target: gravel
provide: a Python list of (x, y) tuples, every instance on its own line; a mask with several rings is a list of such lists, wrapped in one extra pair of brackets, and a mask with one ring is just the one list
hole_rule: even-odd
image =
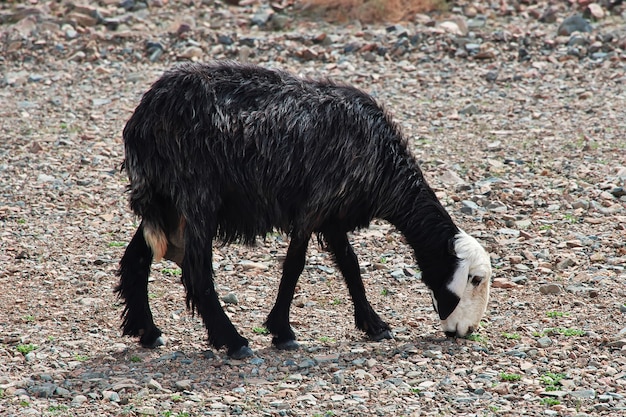
[[(203, 415), (289, 416), (304, 415), (614, 415), (626, 413), (626, 270), (626, 117), (626, 15), (624, 6), (601, 3), (575, 10), (567, 3), (454, 2), (447, 13), (417, 16), (400, 24), (325, 23), (309, 18), (289, 2), (241, 1), (240, 7), (212, 1), (114, 0), (80, 3), (33, 0), (0, 4), (0, 322), (0, 411), (7, 416), (94, 415), (170, 416)], [(353, 327), (351, 301), (328, 254), (312, 243), (292, 311), (292, 321), (302, 347), (297, 351), (275, 351), (261, 327), (276, 295), (288, 238), (274, 233), (254, 247), (231, 246), (215, 248), (216, 285), (229, 315), (257, 355), (239, 362), (208, 348), (202, 323), (185, 309), (179, 269), (167, 262), (154, 264), (149, 293), (156, 321), (164, 331), (166, 345), (154, 350), (143, 349), (119, 330), (122, 307), (113, 293), (116, 265), (138, 222), (128, 208), (120, 165), (123, 158), (121, 130), (142, 95), (164, 70), (182, 60), (236, 59), (287, 69), (306, 76), (324, 76), (359, 86), (383, 103), (404, 131), (432, 187), (460, 226), (478, 238), (490, 251), (495, 272), (492, 295), (482, 328), (470, 339), (445, 339), (409, 248), (394, 229), (382, 221), (351, 235), (372, 305), (393, 328), (395, 339), (372, 343)]]

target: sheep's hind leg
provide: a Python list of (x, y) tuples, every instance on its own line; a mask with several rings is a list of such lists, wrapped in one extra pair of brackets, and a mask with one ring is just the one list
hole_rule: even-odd
[(220, 305), (219, 299), (214, 287), (212, 264), (212, 234), (202, 238), (194, 235), (192, 227), (186, 227), (185, 232), (185, 245), (182, 263), (182, 280), (187, 292), (187, 305), (198, 312), (202, 318), (208, 333), (209, 342), (218, 349), (226, 345), (228, 356), (234, 359), (241, 359), (252, 356), (253, 352), (248, 346), (248, 340), (240, 335)]
[(366, 332), (369, 338), (375, 341), (379, 341), (385, 339), (391, 339), (392, 335), (388, 324), (383, 321), (373, 309), (367, 299), (365, 290), (361, 276), (357, 257), (352, 247), (349, 242), (345, 232), (341, 232), (337, 227), (328, 227), (323, 231), (323, 235), (331, 251), (348, 287), (351, 296), (353, 301), (355, 312), (355, 321), (356, 327)]
[(304, 240), (297, 239), (292, 239), (284, 262), (282, 276), (276, 301), (264, 324), (273, 335), (272, 343), (277, 349), (284, 350), (295, 350), (299, 348), (295, 335), (289, 323), (290, 309), (298, 279), (304, 268), (309, 236)]
[(148, 278), (153, 255), (144, 237), (142, 222), (129, 244), (121, 260), (117, 274), (121, 278), (115, 290), (124, 302), (125, 306), (122, 315), (122, 325), (123, 335), (139, 336), (141, 345), (148, 348), (154, 348), (164, 344), (160, 330), (155, 326), (149, 304), (148, 291)]

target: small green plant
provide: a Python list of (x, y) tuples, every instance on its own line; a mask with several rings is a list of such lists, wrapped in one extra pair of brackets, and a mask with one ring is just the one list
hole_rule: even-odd
[(162, 273), (167, 275), (178, 276), (182, 275), (182, 270), (179, 268), (163, 268), (161, 271)]
[(551, 230), (553, 226), (549, 224), (545, 224), (547, 225), (541, 225), (539, 228), (539, 230)]
[(381, 264), (385, 264), (389, 261), (388, 260), (385, 256), (381, 256), (380, 258), (380, 262)]
[(142, 362), (142, 358), (141, 357), (137, 355), (134, 355), (130, 357), (130, 361), (135, 363)]
[(338, 298), (334, 298), (332, 302), (332, 305), (340, 305), (342, 302), (342, 300)]
[(123, 247), (127, 244), (124, 242), (116, 241), (112, 241), (108, 243), (108, 247)]
[(331, 337), (327, 336), (320, 336), (318, 340), (323, 343), (335, 343), (335, 339)]
[(411, 387), (410, 390), (410, 392), (417, 394), (421, 393), (420, 392), (420, 389), (416, 387)]
[(84, 362), (88, 360), (89, 359), (87, 355), (75, 354), (74, 357), (75, 360), (80, 362)]
[(579, 219), (575, 216), (572, 214), (568, 213), (564, 215), (564, 220), (568, 222), (568, 223), (575, 224), (579, 222)]
[(174, 394), (171, 396), (171, 400), (174, 402), (181, 402), (183, 398), (182, 397), (180, 394)]
[(587, 333), (584, 330), (572, 328), (567, 328), (565, 329), (561, 328), (557, 331), (565, 336), (583, 336)]
[(18, 352), (23, 353), (21, 354), (25, 355), (33, 351), (37, 348), (37, 346), (33, 344), (19, 344), (16, 348)]
[(65, 405), (52, 405), (48, 407), (48, 411), (51, 413), (55, 414), (57, 413), (61, 413), (69, 409), (69, 407)]
[(548, 397), (540, 399), (540, 403), (543, 405), (549, 406), (549, 407), (560, 404), (560, 401), (556, 399)]
[(30, 405), (31, 404), (27, 401), (25, 400), (21, 400), (23, 401), (20, 401), (19, 405), (22, 407), (29, 407)]
[(179, 412), (175, 414), (170, 410), (166, 411), (163, 414), (164, 417), (189, 417), (190, 415), (189, 413), (185, 411)]
[(381, 295), (385, 296), (389, 295), (389, 290), (387, 288), (383, 288), (381, 291)]
[(465, 337), (468, 340), (481, 343), (486, 343), (487, 341), (487, 339), (482, 336), (478, 334), (471, 334)]
[(521, 379), (521, 375), (513, 373), (509, 373), (503, 372), (499, 374), (499, 376), (502, 381), (511, 382), (518, 381)]
[(149, 292), (148, 296), (150, 300), (151, 299), (156, 299), (158, 297), (155, 293)]
[(263, 327), (253, 327), (253, 332), (257, 334), (265, 335), (269, 334), (269, 330), (267, 328)]
[(569, 315), (570, 314), (566, 312), (554, 311), (549, 311), (545, 314), (550, 318), (553, 318), (568, 317)]
[(20, 224), (25, 224), (26, 222), (26, 220), (22, 218), (21, 218), (17, 220), (17, 223)]
[(560, 334), (568, 337), (577, 336), (584, 336), (586, 333), (586, 331), (580, 329), (570, 328), (545, 328), (543, 331), (539, 332), (536, 331), (532, 333), (533, 336), (538, 337), (542, 337), (547, 335)]
[(27, 315), (23, 317), (26, 322), (33, 322), (35, 321), (35, 317), (32, 315)]
[(519, 334), (515, 333), (509, 333), (505, 332), (501, 334), (505, 339), (514, 340), (520, 340), (521, 338), (521, 336)]
[(557, 373), (547, 372), (539, 378), (540, 382), (545, 386), (545, 391), (556, 391), (561, 384), (561, 380), (567, 375), (561, 373)]

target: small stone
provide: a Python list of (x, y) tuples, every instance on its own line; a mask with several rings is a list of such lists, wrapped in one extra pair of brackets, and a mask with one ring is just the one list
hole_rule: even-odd
[(460, 110), (459, 109), (459, 114), (464, 115), (473, 115), (478, 113), (479, 111), (478, 107), (477, 106), (473, 104), (470, 104), (468, 105)]
[(537, 345), (542, 348), (546, 348), (551, 346), (553, 343), (552, 339), (546, 336), (547, 337), (542, 337), (538, 339), (537, 340)]
[(88, 398), (84, 395), (76, 395), (72, 400), (72, 406), (79, 406), (84, 403), (88, 401)]
[(575, 32), (591, 32), (592, 30), (591, 26), (580, 14), (576, 14), (567, 18), (562, 22), (557, 31), (559, 36), (568, 36)]
[(201, 47), (195, 46), (190, 46), (186, 48), (177, 56), (180, 58), (193, 60), (191, 59), (197, 59), (201, 58), (204, 54), (204, 52)]
[(604, 19), (605, 15), (605, 14), (604, 10), (601, 5), (600, 5), (596, 3), (592, 3), (587, 6), (587, 8), (586, 12), (596, 20)]
[(619, 309), (621, 313), (626, 313), (626, 304), (620, 304)]
[(596, 395), (596, 394), (595, 390), (591, 389), (584, 389), (586, 390), (581, 390), (571, 391), (569, 394), (570, 397), (572, 397), (580, 399), (594, 399)]
[(265, 263), (256, 262), (248, 261), (244, 261), (240, 262), (240, 266), (241, 265), (243, 270), (245, 271), (252, 270), (259, 270), (263, 271), (269, 269), (269, 265)]
[(540, 293), (547, 295), (550, 294), (558, 294), (563, 291), (562, 285), (550, 283), (549, 284), (545, 284), (540, 286), (539, 289)]
[(53, 176), (45, 174), (39, 174), (37, 178), (37, 182), (43, 183), (56, 181), (54, 180), (57, 179)]
[(459, 36), (464, 36), (462, 31), (458, 24), (454, 22), (450, 21), (444, 21), (439, 24), (439, 27), (448, 33)]
[(499, 288), (506, 289), (515, 288), (519, 286), (515, 283), (511, 281), (506, 278), (502, 278), (498, 277), (493, 280), (492, 285), (493, 288)]
[(30, 388), (30, 392), (36, 397), (43, 398), (48, 398), (52, 397), (57, 387), (54, 383), (44, 383), (46, 384), (37, 385)]
[(566, 257), (557, 263), (556, 266), (558, 270), (564, 270), (570, 267), (575, 265), (576, 263), (572, 258)]
[(260, 27), (264, 27), (270, 20), (275, 12), (271, 8), (267, 7), (262, 7), (251, 19), (251, 25), (256, 25)]
[(180, 380), (175, 382), (175, 387), (177, 391), (190, 391), (192, 388), (192, 383), (193, 381), (189, 379), (184, 379), (186, 380)]
[(464, 200), (461, 202), (462, 206), (460, 210), (462, 213), (469, 214), (473, 214), (480, 209), (479, 205), (476, 203), (472, 201), (468, 200)]
[(162, 386), (159, 382), (154, 379), (149, 379), (151, 380), (147, 383), (147, 387), (152, 390), (156, 390), (159, 391), (163, 390)]
[(136, 410), (137, 413), (141, 415), (154, 416), (158, 415), (158, 411), (153, 407), (145, 406), (147, 407), (138, 407)]
[(231, 293), (229, 293), (225, 295), (221, 298), (224, 303), (229, 304), (234, 304), (234, 305), (238, 304), (238, 298), (235, 293), (229, 292)]
[(106, 390), (102, 392), (102, 394), (103, 398), (111, 402), (115, 402), (117, 403), (121, 401), (120, 397), (118, 393), (114, 391), (108, 391)]

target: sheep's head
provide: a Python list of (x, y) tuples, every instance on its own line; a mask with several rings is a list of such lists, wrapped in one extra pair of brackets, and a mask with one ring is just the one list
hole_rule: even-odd
[(491, 277), (492, 273), (489, 255), (481, 245), (471, 236), (461, 231), (455, 236), (451, 246), (451, 250), (458, 260), (456, 267), (450, 280), (440, 289), (431, 292), (434, 307), (441, 319), (443, 329), (447, 336), (453, 337), (457, 336), (464, 337), (477, 329), (488, 303)]

